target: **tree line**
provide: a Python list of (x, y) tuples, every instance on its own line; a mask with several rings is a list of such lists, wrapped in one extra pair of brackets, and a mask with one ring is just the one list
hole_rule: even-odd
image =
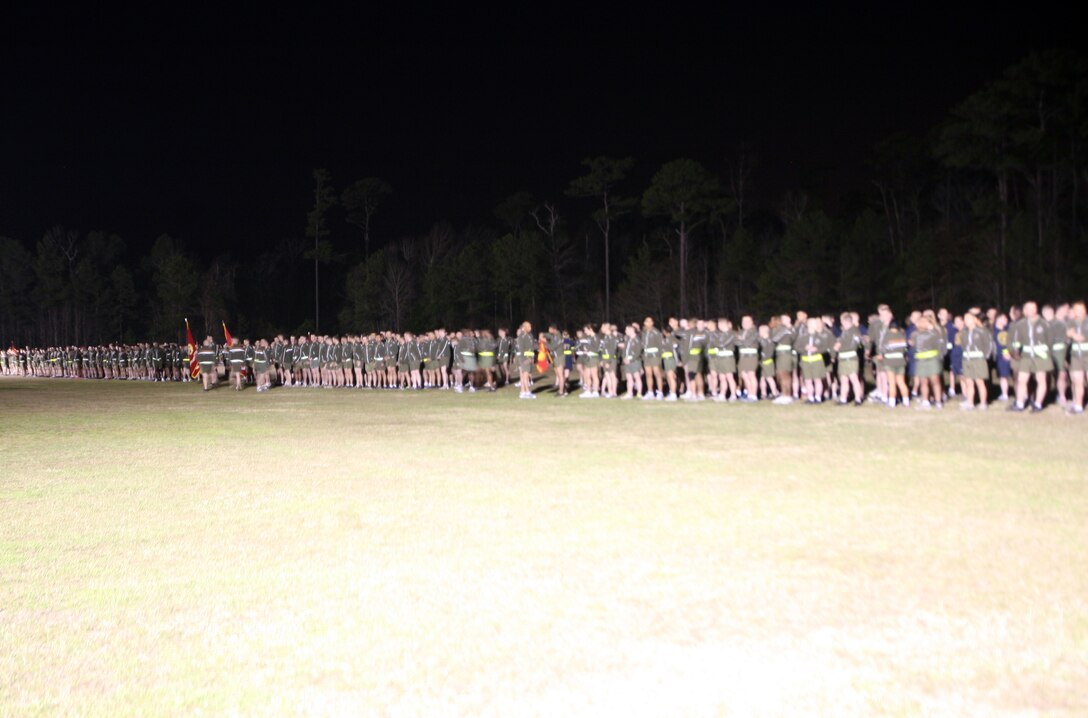
[(759, 316), (802, 308), (817, 312), (870, 308), (883, 301), (899, 306), (1005, 305), (1031, 297), (1044, 300), (1082, 296), (1088, 286), (1088, 246), (1083, 217), (1088, 168), (1083, 156), (1088, 135), (1088, 62), (1073, 52), (1051, 51), (1030, 55), (953, 108), (941, 124), (920, 136), (896, 135), (874, 147), (865, 169), (871, 186), (859, 196), (831, 202), (801, 191), (789, 192), (772, 206), (756, 206), (751, 199), (754, 157), (743, 148), (718, 168), (685, 157), (665, 163), (640, 188), (634, 157), (591, 157), (549, 198), (515, 191), (476, 224), (459, 228), (442, 220), (421, 236), (372, 237), (373, 220), (394, 188), (378, 177), (365, 178), (338, 188), (327, 170), (315, 170), (312, 205), (299, 234), (255, 255), (200, 257), (166, 234), (158, 238), (144, 257), (132, 258), (123, 239), (107, 231), (79, 232), (55, 225), (34, 244), (0, 236), (0, 342), (54, 345), (179, 338), (184, 317), (209, 333), (225, 320), (236, 334), (261, 335), (307, 331), (357, 333), (379, 329), (418, 330), (434, 327), (512, 326), (524, 319), (570, 326), (607, 320), (622, 323), (648, 315)]

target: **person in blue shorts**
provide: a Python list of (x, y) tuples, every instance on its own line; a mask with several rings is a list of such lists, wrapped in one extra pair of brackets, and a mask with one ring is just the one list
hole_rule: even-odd
[(993, 327), (995, 358), (995, 367), (1001, 391), (999, 400), (1007, 402), (1009, 398), (1008, 394), (1009, 380), (1012, 375), (1011, 359), (1008, 346), (1008, 316), (1003, 313), (996, 316)]

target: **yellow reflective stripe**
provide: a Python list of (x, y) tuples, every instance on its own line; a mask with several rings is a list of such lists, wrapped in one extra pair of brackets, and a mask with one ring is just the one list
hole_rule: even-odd
[(663, 352), (662, 356), (665, 358), (673, 357), (674, 356), (673, 352)]
[(713, 355), (718, 355), (719, 353), (719, 349), (715, 348), (711, 348), (708, 350), (708, 354)]
[(812, 363), (819, 361), (822, 363), (823, 359), (822, 355), (804, 355), (800, 357), (803, 362)]
[(916, 360), (920, 360), (936, 358), (939, 354), (938, 350), (925, 350), (927, 351), (918, 352), (914, 355)]
[(534, 356), (535, 351), (523, 351), (523, 356), (527, 356), (529, 357)]
[(609, 359), (613, 356), (607, 353), (604, 353), (600, 356), (604, 359)]
[(775, 359), (771, 358), (767, 358), (762, 360), (762, 364), (769, 365), (773, 365)]
[(494, 352), (486, 351), (482, 351), (478, 353), (481, 356), (494, 356)]
[(702, 353), (702, 349), (693, 347), (693, 348), (689, 349), (689, 354), (694, 355), (698, 355)]
[(564, 355), (568, 356), (572, 354), (572, 351), (569, 349), (565, 349), (563, 352)]

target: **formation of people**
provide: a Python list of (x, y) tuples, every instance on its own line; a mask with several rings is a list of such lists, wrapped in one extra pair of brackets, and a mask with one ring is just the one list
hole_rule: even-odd
[(856, 312), (809, 317), (806, 312), (778, 315), (761, 324), (746, 315), (736, 325), (729, 318), (669, 318), (661, 327), (649, 316), (641, 324), (586, 326), (571, 332), (553, 325), (536, 334), (526, 321), (512, 335), (506, 330), (434, 330), (419, 335), (386, 331), (362, 335), (328, 336), (307, 335), (218, 344), (208, 336), (194, 352), (199, 371), (193, 375), (188, 346), (158, 343), (91, 347), (11, 348), (0, 354), (0, 369), (4, 375), (159, 381), (199, 381), (206, 392), (221, 385), (223, 377), (235, 391), (253, 385), (259, 393), (278, 387), (307, 387), (406, 390), (492, 391), (517, 383), (521, 399), (536, 399), (533, 382), (551, 374), (550, 392), (558, 397), (611, 398), (670, 401), (690, 401), (861, 404), (867, 400), (891, 407), (941, 408), (955, 396), (964, 410), (985, 410), (994, 401), (1007, 402), (1011, 411), (1042, 411), (1049, 402), (1078, 415), (1085, 411), (1085, 372), (1088, 367), (1088, 323), (1084, 302), (1041, 307), (1030, 301), (1005, 311), (975, 307), (955, 317), (945, 309), (916, 311), (900, 321), (886, 304), (864, 319)]

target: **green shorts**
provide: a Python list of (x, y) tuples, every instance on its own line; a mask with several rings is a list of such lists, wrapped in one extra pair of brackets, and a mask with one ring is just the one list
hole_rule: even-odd
[(742, 372), (754, 372), (758, 366), (759, 362), (758, 355), (746, 353), (742, 353), (739, 359), (739, 370)]
[(914, 375), (919, 378), (932, 378), (940, 375), (942, 370), (940, 358), (932, 358), (930, 359), (924, 359), (916, 360), (915, 364)]
[(492, 368), (495, 364), (495, 360), (494, 356), (490, 356), (480, 355), (478, 361), (478, 368), (483, 369), (487, 369)]
[(460, 359), (461, 363), (461, 367), (463, 371), (475, 371), (477, 368), (477, 361), (475, 355), (467, 356), (462, 354)]
[(735, 358), (731, 352), (724, 354), (711, 354), (708, 358), (708, 367), (710, 371), (720, 374), (733, 373), (736, 371), (736, 363)]
[(841, 378), (857, 375), (859, 371), (859, 360), (855, 357), (837, 360), (837, 376)]
[(421, 367), (421, 361), (411, 361), (407, 363), (409, 371), (419, 371)]
[(905, 376), (905, 371), (906, 367), (905, 364), (891, 364), (884, 360), (883, 365), (883, 372), (897, 376)]
[(633, 360), (624, 365), (624, 373), (630, 375), (638, 374), (642, 369), (642, 365), (641, 361), (637, 360)]
[(1055, 366), (1049, 356), (1042, 357), (1034, 355), (1021, 354), (1017, 371), (1029, 373), (1052, 372)]
[(701, 373), (705, 366), (705, 359), (702, 354), (689, 354), (684, 358), (685, 370), (691, 375), (697, 374)]
[(963, 374), (964, 378), (974, 380), (984, 380), (989, 378), (989, 366), (986, 359), (965, 359), (963, 363)]
[(761, 376), (766, 377), (774, 377), (775, 373), (775, 361), (773, 357), (768, 357), (760, 361)]
[(1058, 372), (1065, 371), (1067, 367), (1066, 349), (1063, 348), (1056, 351), (1052, 349), (1051, 358), (1054, 365), (1054, 370)]
[(660, 351), (652, 352), (644, 349), (643, 359), (642, 360), (646, 367), (660, 367), (662, 364), (662, 359)]
[(825, 378), (827, 374), (826, 369), (822, 356), (818, 356), (815, 361), (802, 361), (801, 364), (802, 377), (807, 380), (819, 380)]
[(1068, 370), (1071, 372), (1085, 372), (1088, 368), (1088, 354), (1080, 354), (1074, 353), (1070, 355)]
[(671, 353), (662, 357), (662, 366), (665, 371), (672, 372), (677, 369), (677, 361), (675, 354)]
[(793, 351), (776, 350), (775, 355), (775, 369), (776, 373), (792, 373), (795, 367), (795, 361)]
[(409, 362), (405, 361), (403, 362), (397, 362), (396, 367), (398, 372), (404, 373), (409, 371)]
[(322, 368), (326, 370), (338, 371), (340, 368), (340, 363), (337, 361), (330, 361), (325, 364)]

